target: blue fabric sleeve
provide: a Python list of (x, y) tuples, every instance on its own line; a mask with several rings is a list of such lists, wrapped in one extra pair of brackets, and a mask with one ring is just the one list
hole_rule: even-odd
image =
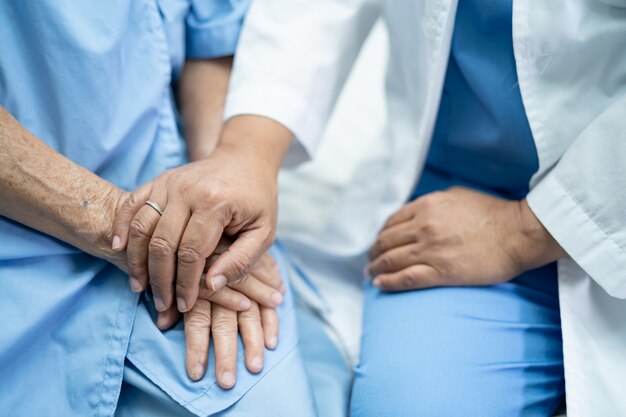
[(245, 14), (250, 4), (250, 0), (190, 0), (191, 6), (189, 14), (186, 20), (186, 58), (213, 58), (227, 56), (234, 54)]

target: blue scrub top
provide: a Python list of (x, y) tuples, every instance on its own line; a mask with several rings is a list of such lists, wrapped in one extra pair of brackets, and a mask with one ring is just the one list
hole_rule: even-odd
[[(4, 0), (0, 2), (0, 104), (43, 141), (72, 160), (123, 189), (130, 190), (187, 160), (170, 88), (186, 58), (206, 58), (233, 55), (249, 0), (144, 0), (124, 1)], [(51, 237), (0, 216), (0, 316), (2, 320), (0, 339), (0, 415), (23, 416), (111, 416), (115, 411), (126, 358), (171, 397), (196, 415), (209, 415), (232, 405), (297, 344), (289, 296), (280, 308), (281, 339), (277, 349), (266, 354), (266, 367), (260, 375), (252, 375), (242, 365), (242, 346), (239, 350), (238, 382), (232, 390), (224, 391), (215, 382), (212, 356), (206, 376), (197, 384), (186, 377), (184, 339), (181, 327), (162, 333), (154, 326), (154, 311), (148, 298), (130, 292), (127, 275), (116, 268)]]
[[(509, 199), (522, 199), (528, 194), (530, 178), (538, 170), (538, 156), (523, 104), (517, 78), (512, 35), (512, 0), (459, 0), (450, 55), (440, 107), (430, 148), (422, 175), (411, 198), (411, 200), (430, 192), (443, 190), (452, 186), (464, 186)], [(516, 280), (552, 293), (557, 292), (556, 279), (556, 264), (551, 265), (525, 273)]]

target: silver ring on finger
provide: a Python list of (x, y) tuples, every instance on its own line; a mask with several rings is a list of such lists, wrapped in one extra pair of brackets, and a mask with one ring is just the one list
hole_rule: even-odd
[(155, 202), (151, 200), (147, 200), (145, 203), (145, 205), (149, 205), (151, 207), (161, 216), (163, 215), (163, 209)]

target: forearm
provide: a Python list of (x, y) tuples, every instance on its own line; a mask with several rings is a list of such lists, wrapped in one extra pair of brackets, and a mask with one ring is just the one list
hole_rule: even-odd
[(232, 63), (232, 57), (214, 59), (196, 60), (190, 60), (186, 62), (181, 78), (178, 92), (180, 109), (189, 156), (193, 162), (207, 157), (217, 146), (223, 123), (224, 104), (229, 82)]
[(226, 122), (222, 133), (220, 145), (218, 149), (225, 152), (236, 152), (263, 166), (263, 170), (276, 178), (294, 135), (284, 126), (275, 120), (260, 116), (252, 115), (241, 115), (233, 117)]
[(0, 215), (4, 216), (66, 242), (96, 256), (101, 256), (111, 249), (110, 234), (115, 207), (122, 191), (89, 171), (79, 166), (54, 150), (33, 135), (6, 111), (0, 107)]

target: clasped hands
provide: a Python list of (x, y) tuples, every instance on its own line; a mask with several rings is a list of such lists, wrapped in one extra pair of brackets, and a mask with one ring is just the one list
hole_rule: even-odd
[[(277, 345), (278, 319), (275, 308), (281, 304), (285, 290), (275, 261), (266, 251), (271, 244), (275, 226), (276, 186), (271, 170), (257, 165), (241, 151), (222, 147), (206, 159), (169, 170), (133, 192), (120, 194), (116, 207), (112, 235), (112, 253), (109, 260), (128, 271), (131, 289), (137, 293), (151, 287), (155, 308), (159, 312), (157, 324), (162, 330), (171, 327), (184, 314), (186, 346), (186, 370), (191, 379), (198, 380), (204, 376), (207, 366), (210, 334), (214, 344), (217, 383), (224, 388), (232, 388), (236, 380), (237, 330), (241, 335), (245, 349), (245, 366), (254, 374), (262, 370), (264, 348), (273, 349)], [(144, 203), (150, 199), (163, 209), (162, 215), (152, 207)]]

